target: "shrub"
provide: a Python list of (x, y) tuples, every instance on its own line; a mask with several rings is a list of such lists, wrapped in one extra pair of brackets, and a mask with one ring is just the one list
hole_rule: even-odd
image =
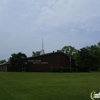
[(53, 72), (62, 72), (62, 67), (52, 67), (51, 70)]
[(98, 68), (98, 72), (100, 72), (100, 68)]
[(70, 69), (70, 67), (52, 67), (51, 70), (53, 72), (73, 72), (73, 68)]
[(68, 68), (63, 68), (63, 72), (74, 72), (73, 68), (67, 67)]
[(78, 72), (89, 72), (89, 71), (88, 67), (85, 67), (81, 68), (83, 67), (78, 67)]

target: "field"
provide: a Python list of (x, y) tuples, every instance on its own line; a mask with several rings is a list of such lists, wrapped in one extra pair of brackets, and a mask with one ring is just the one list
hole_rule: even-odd
[(35, 72), (31, 73), (11, 72), (0, 72), (0, 100), (90, 100), (90, 94), (94, 89), (97, 93), (100, 92), (100, 73), (33, 73)]

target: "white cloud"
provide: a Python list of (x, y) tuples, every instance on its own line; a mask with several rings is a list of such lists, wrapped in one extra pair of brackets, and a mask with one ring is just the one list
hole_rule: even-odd
[[(63, 47), (65, 45), (71, 45), (77, 47), (75, 48), (80, 48), (86, 45), (93, 44), (99, 42), (100, 34), (99, 36), (100, 30), (100, 12), (99, 14), (100, 6), (100, 1), (94, 0), (45, 0), (47, 1), (39, 0), (1, 0), (0, 3), (0, 36), (1, 34), (0, 41), (1, 51), (3, 52), (4, 50), (3, 56), (2, 54), (1, 59), (4, 57), (9, 57), (6, 55), (10, 55), (10, 53), (21, 51), (26, 53), (27, 55), (31, 55), (30, 51), (37, 50), (41, 50), (41, 38), (44, 37), (45, 44), (45, 48), (47, 52), (51, 51), (56, 50)], [(4, 48), (7, 47), (7, 49)]]

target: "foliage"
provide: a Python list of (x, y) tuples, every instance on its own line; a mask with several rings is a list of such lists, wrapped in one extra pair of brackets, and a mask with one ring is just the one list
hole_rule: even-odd
[(76, 63), (77, 66), (77, 60), (78, 58), (77, 59), (78, 54), (78, 50), (74, 47), (70, 46), (64, 46), (61, 50), (61, 51), (70, 57), (71, 57), (76, 60), (75, 64)]
[(15, 66), (19, 67), (19, 66), (21, 67), (26, 64), (25, 63), (27, 60), (27, 56), (23, 53), (19, 52), (18, 54), (13, 53), (9, 59), (9, 62), (11, 66)]
[(89, 68), (90, 64), (91, 64), (91, 60), (89, 59), (91, 59), (91, 55), (90, 55), (88, 50), (86, 48), (82, 48), (81, 50), (80, 48), (79, 55), (78, 61), (79, 60), (78, 64), (81, 68), (85, 68), (83, 67), (88, 68)]
[(34, 52), (33, 50), (32, 55), (33, 56), (39, 56), (41, 51), (38, 51)]
[(76, 56), (76, 60), (75, 58), (77, 64), (80, 68), (81, 70), (82, 68), (92, 71), (97, 71), (98, 69), (99, 64), (100, 66), (100, 51), (99, 42), (98, 45), (93, 45), (82, 48), (79, 50)]
[(5, 58), (4, 60), (0, 60), (0, 64), (5, 63), (6, 62)]
[(62, 72), (73, 72), (74, 71), (73, 68), (67, 67), (65, 68), (64, 69), (63, 67)]
[(93, 71), (97, 71), (98, 69), (99, 67), (100, 69), (100, 41), (97, 45), (93, 45), (84, 47), (79, 50), (78, 50), (71, 46), (65, 46), (60, 50), (63, 52), (74, 59), (75, 59), (75, 63), (77, 67), (78, 65), (78, 71), (90, 71), (88, 70)]
[(100, 48), (100, 41), (97, 46)]
[(74, 54), (75, 53), (77, 52), (77, 48), (76, 50), (75, 47), (69, 46), (65, 46), (60, 50), (69, 56), (71, 56), (71, 58)]
[(69, 67), (52, 67), (51, 70), (51, 72), (73, 72), (73, 69)]
[(53, 72), (62, 72), (62, 67), (52, 67), (51, 70)]

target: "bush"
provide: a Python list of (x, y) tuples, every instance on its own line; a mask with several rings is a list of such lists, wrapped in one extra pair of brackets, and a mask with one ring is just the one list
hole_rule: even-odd
[(78, 72), (89, 72), (89, 68), (87, 67), (82, 67), (84, 68), (78, 67)]
[(98, 72), (100, 72), (100, 68), (98, 68)]
[(51, 70), (53, 72), (71, 72), (69, 71), (73, 72), (73, 71), (72, 67), (70, 70), (70, 67), (65, 67), (67, 68), (63, 67), (52, 67)]
[(52, 67), (51, 70), (53, 72), (62, 72), (62, 67)]
[(63, 72), (73, 72), (73, 68), (67, 67), (68, 68), (63, 68)]

